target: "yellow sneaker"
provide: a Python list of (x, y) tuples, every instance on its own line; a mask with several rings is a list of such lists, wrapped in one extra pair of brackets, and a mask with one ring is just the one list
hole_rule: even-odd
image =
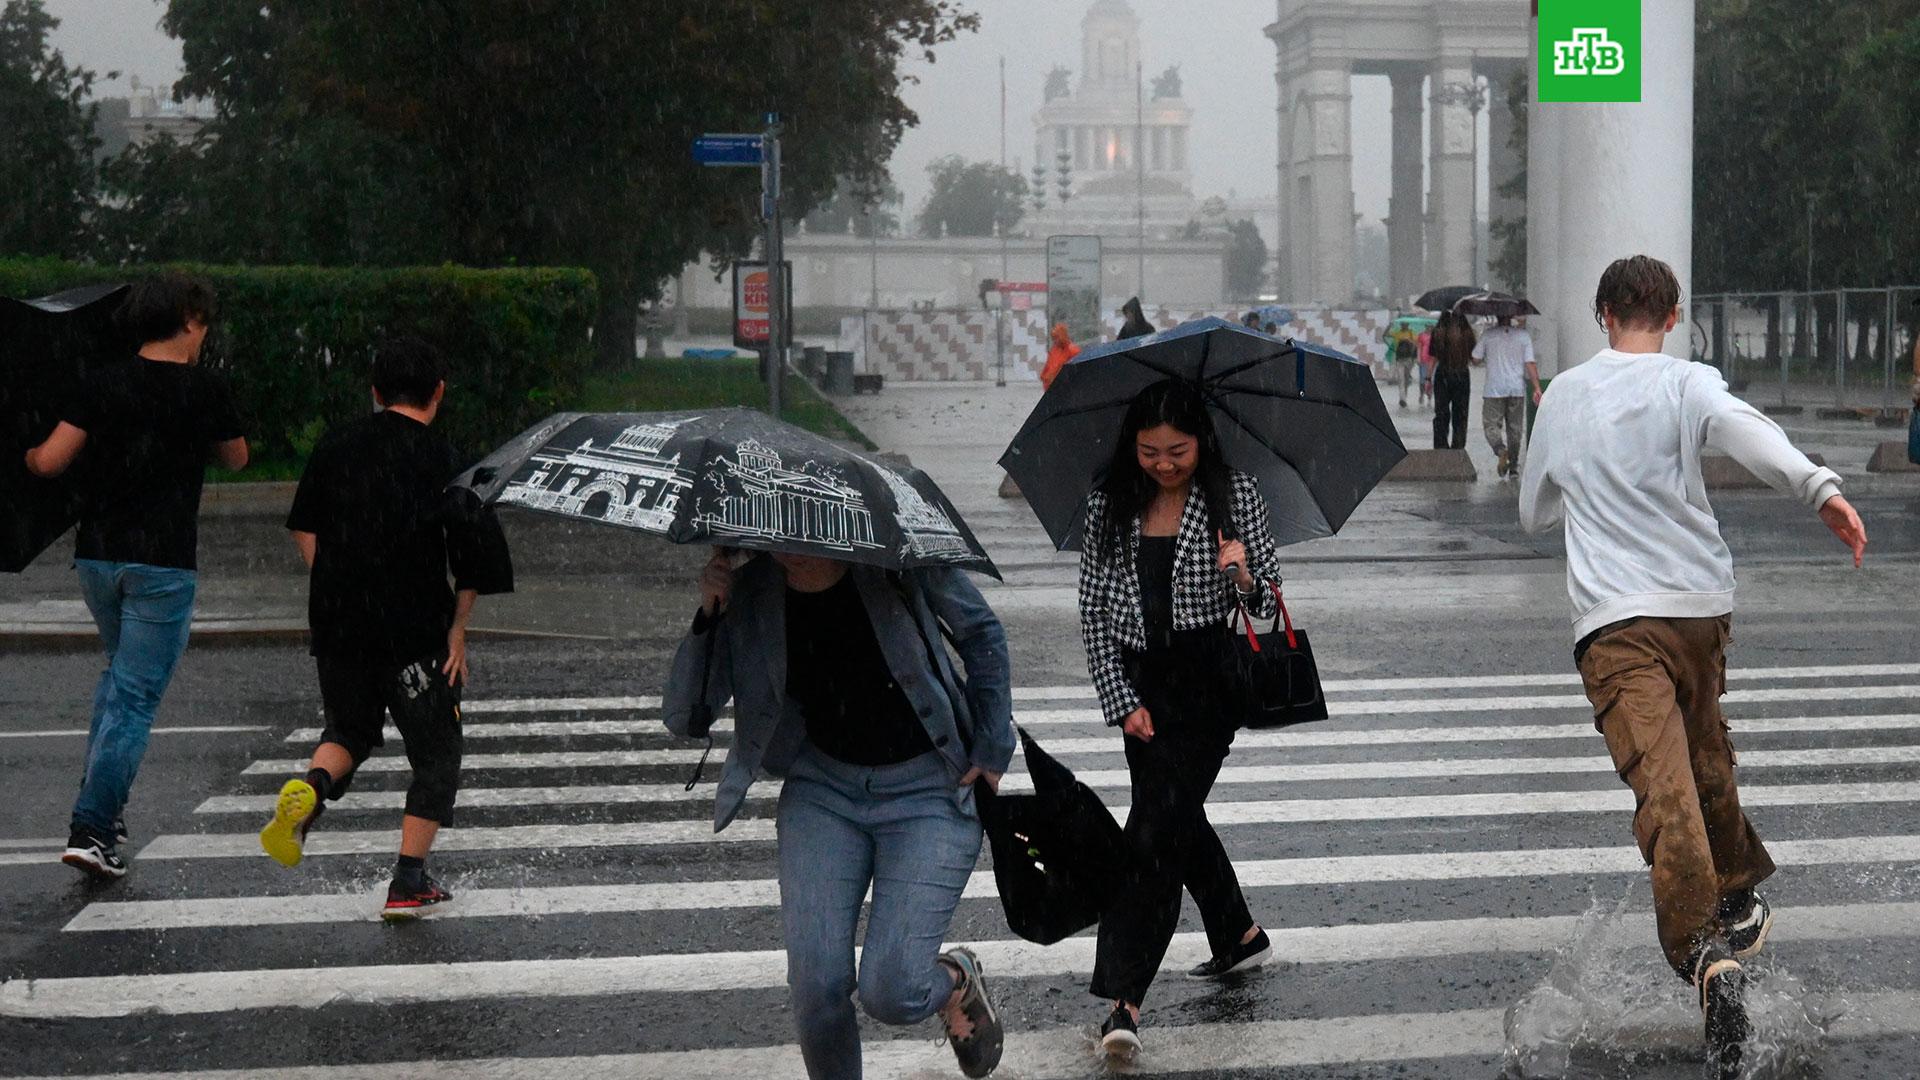
[(302, 861), (304, 840), (311, 825), (321, 810), (315, 789), (305, 779), (291, 779), (284, 784), (278, 797), (274, 817), (259, 833), (262, 849), (276, 861), (288, 867), (295, 867)]

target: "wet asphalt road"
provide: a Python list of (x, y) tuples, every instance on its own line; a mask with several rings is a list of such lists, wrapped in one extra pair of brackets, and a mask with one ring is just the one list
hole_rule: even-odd
[[(621, 554), (618, 581), (584, 617), (624, 627), (618, 641), (491, 641), (475, 646), (464, 810), (433, 865), (460, 900), (421, 924), (388, 928), (373, 917), (387, 870), (405, 772), (367, 773), (324, 827), (331, 846), (290, 872), (248, 852), (285, 760), (304, 757), (318, 714), (311, 662), (297, 646), (198, 647), (182, 662), (130, 808), (136, 868), (125, 882), (94, 889), (53, 861), (71, 794), (96, 658), (83, 652), (7, 652), (0, 673), (0, 1076), (184, 1074), (350, 1076), (794, 1076), (769, 839), (708, 836), (711, 786), (683, 795), (689, 748), (659, 729), (646, 702), (556, 702), (653, 695), (693, 599), (672, 557)], [(1340, 539), (1293, 550), (1289, 598), (1333, 685), (1334, 719), (1296, 732), (1240, 738), (1209, 804), (1262, 923), (1277, 935), (1276, 964), (1228, 986), (1162, 976), (1148, 1004), (1140, 1075), (1291, 1077), (1698, 1076), (1697, 1015), (1642, 924), (1650, 903), (1627, 829), (1632, 800), (1609, 770), (1572, 678), (1558, 542), (1518, 534), (1507, 488), (1381, 494)], [(1768, 1077), (1920, 1076), (1920, 718), (1913, 580), (1920, 567), (1920, 486), (1887, 486), (1859, 498), (1876, 540), (1869, 568), (1854, 573), (1807, 514), (1765, 493), (1716, 499), (1743, 574), (1729, 702), (1751, 815), (1782, 866), (1768, 890), (1781, 918), (1755, 991)], [(981, 478), (933, 470), (1009, 572), (989, 593), (1011, 631), (1021, 717), (1114, 804), (1126, 801), (1118, 739), (1093, 716), (1072, 603), (1072, 563), (1048, 554), (1021, 506), (991, 499)], [(1012, 1040), (1002, 1077), (1100, 1076), (1092, 1032), (1104, 1011), (1085, 991), (1089, 934), (1047, 950), (1014, 947), (990, 891), (964, 899), (949, 939), (978, 942)], [(958, 1076), (931, 1022), (905, 1031), (867, 1024), (868, 1076)], [(680, 751), (646, 764), (559, 763), (538, 754)], [(765, 829), (773, 804), (758, 798), (737, 830)], [(1168, 964), (1193, 962), (1196, 943), (1181, 937)]]

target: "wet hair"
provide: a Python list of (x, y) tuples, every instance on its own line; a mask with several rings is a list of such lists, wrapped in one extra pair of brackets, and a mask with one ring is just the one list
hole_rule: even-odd
[(1664, 327), (1666, 319), (1679, 305), (1681, 298), (1680, 284), (1672, 269), (1664, 262), (1643, 254), (1614, 261), (1602, 275), (1593, 303), (1594, 320), (1604, 328), (1606, 315), (1610, 312), (1622, 327), (1643, 329)]
[(1107, 496), (1107, 511), (1102, 535), (1090, 539), (1101, 551), (1116, 552), (1134, 522), (1146, 509), (1159, 485), (1139, 465), (1136, 441), (1139, 433), (1165, 424), (1196, 439), (1198, 452), (1194, 480), (1215, 528), (1233, 537), (1229, 472), (1202, 392), (1185, 380), (1169, 379), (1148, 386), (1134, 397), (1123, 417), (1108, 468), (1097, 488)]
[(213, 289), (203, 280), (176, 272), (165, 272), (139, 281), (131, 287), (116, 313), (116, 319), (125, 337), (136, 346), (172, 338), (186, 330), (189, 319), (211, 325), (217, 315), (217, 301)]
[(1467, 371), (1475, 342), (1473, 330), (1464, 316), (1452, 311), (1442, 313), (1431, 333), (1429, 348), (1435, 359), (1437, 370), (1453, 373)]
[(372, 386), (386, 404), (423, 408), (429, 405), (436, 389), (446, 379), (446, 365), (440, 351), (422, 338), (409, 335), (389, 339), (377, 346), (372, 367)]

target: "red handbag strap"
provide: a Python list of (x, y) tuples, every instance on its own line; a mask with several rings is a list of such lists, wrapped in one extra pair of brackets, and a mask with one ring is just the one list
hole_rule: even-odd
[[(1280, 619), (1284, 625), (1288, 648), (1298, 649), (1297, 636), (1279, 586), (1270, 582), (1268, 586), (1275, 599)], [(1261, 649), (1252, 619), (1246, 609), (1244, 601), (1237, 601), (1237, 606), (1243, 622), (1243, 628), (1252, 651), (1258, 653)]]

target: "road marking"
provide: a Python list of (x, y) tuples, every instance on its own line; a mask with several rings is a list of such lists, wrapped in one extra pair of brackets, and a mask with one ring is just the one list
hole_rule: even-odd
[[(1455, 725), (1406, 728), (1347, 729), (1336, 720), (1327, 726), (1299, 727), (1282, 732), (1244, 730), (1235, 737), (1234, 748), (1382, 745), (1589, 738), (1599, 737), (1590, 721), (1550, 721), (1510, 725)], [(463, 730), (466, 739), (649, 735), (668, 735), (658, 717), (626, 720), (555, 720), (464, 723)], [(1843, 714), (1824, 716), (1744, 718), (1730, 720), (1735, 734), (1920, 729), (1920, 714)], [(320, 738), (323, 728), (296, 728), (283, 741), (295, 744), (311, 744)], [(1081, 720), (1049, 722), (1105, 726), (1097, 711), (1088, 709)], [(716, 734), (731, 734), (731, 724), (723, 719), (712, 728)], [(397, 730), (388, 726), (383, 735), (389, 741), (402, 740)], [(1022, 715), (1016, 719), (1023, 725), (1034, 722)]]
[[(1612, 771), (1610, 759), (1598, 753), (1557, 757), (1394, 760), (1266, 766), (1260, 782), (1394, 779), (1448, 776)], [(464, 755), (463, 773), (498, 770), (600, 768), (692, 764), (704, 753), (697, 749), (562, 751)], [(1920, 762), (1920, 745), (1752, 750), (1740, 752), (1740, 768), (1905, 764)], [(1124, 754), (1120, 738), (1059, 740), (1044, 744), (1054, 756)], [(247, 775), (301, 775), (309, 763), (299, 759), (255, 760), (242, 771)], [(407, 772), (411, 766), (404, 756), (371, 757), (358, 768), (360, 772)]]
[[(1491, 816), (1608, 812), (1632, 809), (1630, 790), (1621, 785), (1593, 791), (1514, 792), (1351, 798), (1210, 802), (1207, 811), (1214, 824), (1234, 824), (1243, 807), (1260, 807), (1249, 820), (1263, 823), (1390, 820), (1430, 817)], [(710, 812), (714, 793), (711, 785), (689, 792), (677, 783), (655, 785), (485, 788), (460, 791), (459, 804), (463, 809), (508, 807), (631, 804), (676, 804), (701, 814)], [(1744, 783), (1740, 790), (1745, 805), (1803, 805), (1920, 802), (1920, 782), (1874, 782), (1791, 785)], [(194, 812), (270, 814), (278, 798), (269, 794), (253, 796), (215, 796), (204, 801)], [(335, 812), (403, 809), (406, 792), (353, 792), (335, 804)], [(1098, 789), (1126, 792), (1131, 780), (1123, 770), (1079, 772), (1076, 778)], [(1226, 767), (1215, 784), (1262, 783), (1267, 767)], [(777, 800), (781, 783), (770, 780), (756, 785), (748, 795), (749, 803), (765, 806)], [(1007, 776), (1001, 790), (1012, 793), (1031, 789), (1026, 776)], [(1114, 808), (1115, 817), (1124, 817), (1124, 807)]]
[[(330, 967), (23, 979), (0, 983), (0, 1015), (37, 1018), (116, 1017), (147, 1013), (182, 1015), (282, 1007), (313, 1008), (343, 999), (364, 1005), (539, 997), (582, 997), (620, 994), (710, 992), (785, 987), (788, 961), (784, 949), (606, 957)], [(1565, 945), (1580, 933), (1582, 917), (1503, 917), (1269, 929), (1276, 955), (1291, 963), (1356, 963), (1495, 953), (1545, 953)], [(1857, 940), (1920, 936), (1920, 903), (1797, 908), (1778, 921), (1775, 940)], [(1093, 968), (1096, 937), (1083, 934), (1047, 947), (1009, 938), (967, 943), (997, 978), (1088, 974)], [(1209, 957), (1205, 933), (1177, 933), (1160, 970), (1182, 971)], [(1607, 947), (1653, 949), (1651, 917), (1627, 917), (1606, 928)]]
[[(193, 734), (261, 732), (271, 730), (266, 726), (171, 725), (151, 727), (151, 734)], [(84, 728), (51, 729), (20, 731), (0, 731), (0, 738), (86, 737), (90, 732)]]
[(13, 849), (35, 849), (40, 850), (65, 849), (66, 838), (25, 838), (23, 839), (0, 839), (0, 850)]
[[(1480, 1009), (1267, 1021), (1225, 1022), (1152, 1027), (1148, 1052), (1129, 1074), (1149, 1070), (1155, 1075), (1319, 1067), (1452, 1058), (1499, 1059), (1505, 1051), (1504, 1009)], [(417, 1080), (574, 1080), (582, 1076), (615, 1076), (640, 1080), (731, 1080), (751, 1076), (801, 1076), (805, 1070), (797, 1045), (717, 1048), (569, 1057), (522, 1057), (111, 1075), (59, 1078), (63, 1080), (252, 1080), (266, 1070), (279, 1080), (384, 1080), (400, 1074)], [(1810, 995), (1800, 1003), (1810, 1016), (1836, 1016), (1823, 1033), (1823, 1042), (1884, 1039), (1920, 1034), (1920, 996), (1903, 992), (1848, 992), (1842, 999)], [(1105, 1067), (1087, 1025), (1008, 1031), (1003, 1060), (1010, 1074), (1029, 1080), (1071, 1080), (1097, 1074)], [(953, 1074), (952, 1053), (926, 1039), (906, 1036), (862, 1043), (864, 1073), (876, 1080), (913, 1080)], [(1676, 989), (1668, 1008), (1638, 1013), (1631, 1034), (1634, 1046), (1661, 1057), (1700, 1055), (1699, 1018)]]
[[(1581, 686), (1581, 680), (1575, 672), (1552, 672), (1533, 674), (1335, 679), (1323, 680), (1323, 688), (1330, 694), (1411, 690), (1469, 689), (1535, 686)], [(463, 714), (501, 713), (657, 709), (663, 704), (660, 695), (507, 699), (481, 699), (462, 703)], [(1728, 682), (1833, 678), (1890, 678), (1920, 676), (1920, 664), (1865, 664), (1729, 669)], [(1012, 688), (1013, 700), (1090, 700), (1091, 686), (1084, 684)]]
[[(1235, 861), (1243, 888), (1276, 888), (1420, 881), (1644, 873), (1645, 863), (1633, 847), (1326, 857)], [(652, 912), (697, 912), (710, 909), (775, 908), (779, 903), (778, 881), (772, 878), (679, 882), (654, 882), (550, 887), (460, 888), (456, 901), (432, 916), (436, 919), (453, 919)], [(289, 925), (377, 920), (384, 893), (368, 892), (90, 903), (65, 926), (66, 931), (168, 930), (200, 927)], [(1920, 862), (1920, 836), (1844, 838), (1832, 841), (1774, 841), (1767, 846), (1778, 864), (1799, 866), (1886, 865)], [(971, 877), (963, 895), (972, 898), (998, 898), (992, 873), (978, 870)], [(393, 833), (384, 833), (383, 853), (392, 848)]]

